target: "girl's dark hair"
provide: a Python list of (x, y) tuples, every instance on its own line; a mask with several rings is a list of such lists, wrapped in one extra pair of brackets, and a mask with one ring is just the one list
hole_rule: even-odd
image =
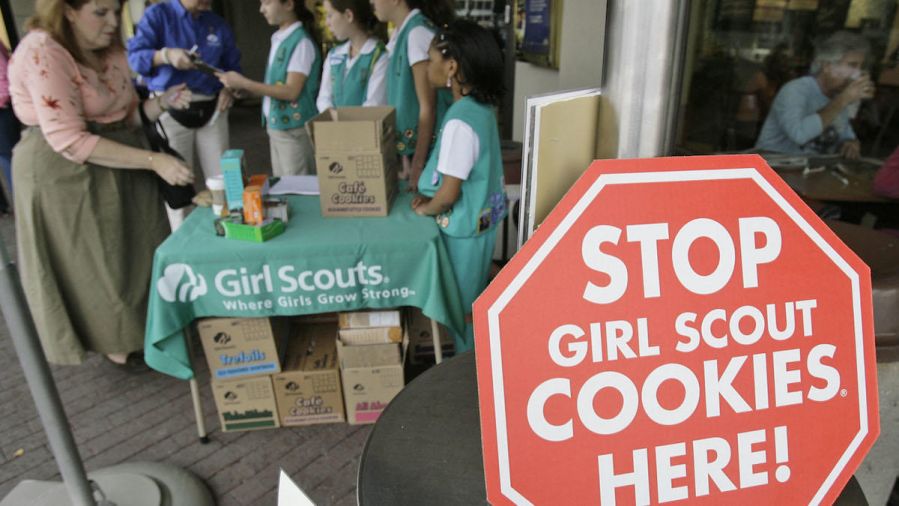
[[(314, 14), (310, 9), (306, 7), (305, 0), (293, 0), (294, 6), (294, 12), (298, 20), (302, 22), (303, 28), (313, 39), (320, 48), (322, 41), (322, 37), (321, 32)], [(287, 3), (287, 0), (279, 0), (283, 3)]]
[(470, 87), (468, 94), (481, 103), (498, 105), (505, 91), (503, 56), (495, 37), (487, 30), (474, 22), (460, 19), (451, 23), (439, 30), (433, 40), (434, 47), (446, 58), (452, 58), (458, 63), (459, 69), (456, 78), (460, 85)]
[(420, 9), (425, 16), (431, 21), (438, 26), (442, 26), (451, 23), (455, 18), (455, 5), (453, 0), (405, 0), (406, 5), (411, 9)]
[(381, 23), (375, 15), (370, 0), (328, 0), (334, 10), (344, 14), (348, 10), (352, 11), (354, 16), (354, 22), (370, 35), (378, 38), (383, 42), (387, 40), (387, 28), (385, 23)]

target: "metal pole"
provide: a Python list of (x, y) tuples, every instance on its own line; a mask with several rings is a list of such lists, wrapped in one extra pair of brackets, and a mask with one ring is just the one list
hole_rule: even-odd
[(8, 328), (33, 399), (48, 439), (51, 451), (56, 461), (73, 506), (96, 506), (87, 476), (68, 424), (66, 416), (24, 297), (16, 267), (10, 260), (4, 244), (0, 239), (0, 306)]

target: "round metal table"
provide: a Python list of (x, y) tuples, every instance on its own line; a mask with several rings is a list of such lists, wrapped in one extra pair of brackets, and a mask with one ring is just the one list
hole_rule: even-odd
[(360, 505), (470, 505), (487, 504), (482, 457), (475, 360), (473, 352), (468, 352), (443, 362), (427, 371), (410, 383), (392, 400), (375, 425), (364, 448), (358, 473), (357, 496)]
[[(357, 502), (362, 506), (475, 505), (487, 504), (482, 455), (475, 359), (472, 351), (447, 360), (432, 368), (413, 381), (392, 401), (376, 423), (363, 450), (357, 478)], [(835, 504), (845, 506), (868, 505), (857, 481), (852, 477)]]

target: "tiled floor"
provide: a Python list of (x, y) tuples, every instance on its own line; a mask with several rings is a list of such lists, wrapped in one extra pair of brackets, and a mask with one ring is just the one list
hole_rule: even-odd
[[(204, 364), (199, 372), (210, 442), (204, 445), (197, 439), (187, 383), (157, 373), (129, 374), (112, 367), (98, 356), (94, 356), (84, 364), (76, 367), (53, 367), (53, 372), (82, 457), (89, 471), (124, 462), (151, 461), (175, 464), (191, 470), (206, 481), (221, 506), (236, 505), (274, 506), (279, 467), (283, 468), (319, 505), (355, 505), (355, 480), (359, 458), (370, 428), (340, 424), (239, 433), (220, 433)], [(0, 328), (0, 499), (22, 479), (59, 480), (58, 470), (49, 449), (4, 322)], [(246, 149), (251, 172), (263, 172), (269, 161), (267, 137), (259, 124), (257, 107), (235, 109), (232, 115), (232, 146)], [(11, 218), (0, 219), (0, 233), (9, 251), (15, 251), (14, 225)]]

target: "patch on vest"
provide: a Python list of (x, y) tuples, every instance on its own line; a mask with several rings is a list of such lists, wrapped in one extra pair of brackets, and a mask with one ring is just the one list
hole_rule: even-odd
[(491, 207), (483, 208), (478, 219), (477, 232), (479, 234), (490, 229), (493, 225), (498, 223), (506, 213), (506, 199), (504, 193), (494, 193), (489, 197), (488, 202)]
[(435, 216), (435, 220), (438, 225), (443, 228), (447, 228), (450, 223), (450, 215), (452, 214), (452, 210), (445, 213)]

